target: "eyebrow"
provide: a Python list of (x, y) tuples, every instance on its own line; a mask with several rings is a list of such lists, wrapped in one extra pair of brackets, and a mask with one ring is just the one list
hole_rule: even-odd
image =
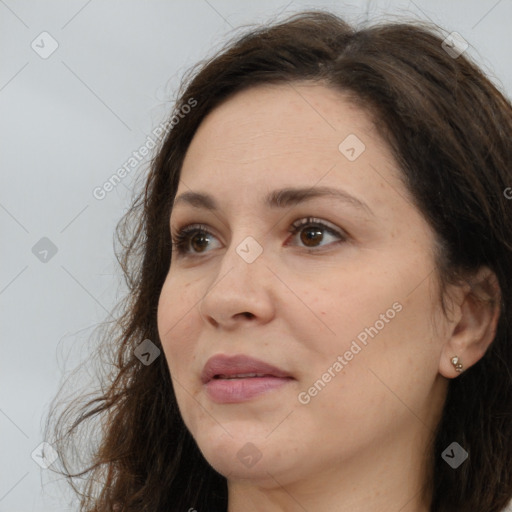
[[(285, 188), (273, 191), (266, 196), (265, 201), (266, 206), (273, 208), (287, 208), (316, 198), (327, 197), (334, 197), (348, 205), (367, 212), (374, 216), (374, 214), (367, 204), (343, 190), (326, 187), (316, 187), (312, 188)], [(187, 204), (195, 208), (204, 209), (211, 211), (218, 211), (219, 207), (217, 202), (210, 194), (190, 191), (181, 194), (175, 198), (173, 205), (173, 209), (179, 204)]]

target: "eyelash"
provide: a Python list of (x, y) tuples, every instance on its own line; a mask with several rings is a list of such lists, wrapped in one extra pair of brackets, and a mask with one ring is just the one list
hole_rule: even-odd
[[(199, 257), (202, 253), (190, 253), (185, 249), (193, 234), (200, 234), (211, 235), (206, 226), (202, 224), (193, 224), (179, 229), (175, 235), (173, 236), (172, 245), (176, 250), (179, 256)], [(330, 234), (338, 237), (342, 240), (334, 243), (341, 243), (347, 241), (347, 237), (344, 233), (339, 232), (318, 219), (312, 217), (308, 217), (294, 222), (291, 226), (288, 232), (295, 236), (300, 230), (306, 227), (319, 227), (321, 228)], [(320, 252), (320, 250), (313, 248), (303, 247), (310, 252)]]

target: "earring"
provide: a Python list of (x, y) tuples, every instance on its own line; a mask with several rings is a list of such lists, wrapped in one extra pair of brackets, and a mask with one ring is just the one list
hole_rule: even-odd
[(460, 373), (461, 372), (463, 371), (463, 366), (459, 361), (459, 360), (458, 356), (454, 356), (451, 360), (451, 361), (454, 366), (456, 371)]

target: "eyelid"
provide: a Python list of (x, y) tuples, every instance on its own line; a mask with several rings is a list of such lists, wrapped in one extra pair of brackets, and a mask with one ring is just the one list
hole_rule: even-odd
[[(307, 217), (303, 217), (295, 221), (291, 225), (292, 228), (298, 228), (309, 225), (320, 225), (324, 227), (334, 233), (341, 236), (348, 236), (345, 231), (333, 224), (328, 221), (318, 218), (309, 216)], [(291, 230), (288, 231), (291, 232)]]

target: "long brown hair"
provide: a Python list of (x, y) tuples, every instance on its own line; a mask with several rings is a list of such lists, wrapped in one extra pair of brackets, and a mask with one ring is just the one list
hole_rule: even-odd
[[(356, 29), (337, 16), (324, 11), (306, 11), (275, 24), (254, 29), (230, 42), (220, 53), (190, 72), (183, 83), (173, 114), (186, 112), (169, 130), (152, 162), (145, 186), (116, 229), (121, 246), (120, 261), (130, 293), (120, 304), (121, 320), (104, 330), (101, 358), (107, 369), (98, 392), (84, 400), (71, 402), (53, 425), (56, 408), (47, 419), (47, 437), (60, 454), (61, 471), (81, 496), (81, 512), (132, 511), (227, 510), (227, 481), (206, 462), (180, 416), (165, 357), (158, 357), (151, 365), (143, 365), (133, 351), (146, 338), (161, 349), (156, 317), (159, 295), (171, 262), (171, 243), (168, 223), (184, 156), (197, 128), (210, 111), (238, 91), (258, 84), (317, 81), (348, 94), (352, 102), (370, 114), (379, 132), (390, 145), (417, 206), (433, 228), (439, 241), (436, 273), (441, 285), (441, 302), (448, 282), (454, 284), (486, 264), (497, 276), (501, 290), (500, 315), (495, 339), (480, 361), (450, 382), (441, 420), (432, 439), (425, 491), (433, 512), (499, 512), (512, 500), (512, 342), (510, 329), (512, 314), (512, 204), (506, 191), (512, 184), (512, 105), (468, 57), (450, 55), (437, 28), (422, 22), (393, 22)], [(470, 454), (469, 459), (455, 471), (441, 457), (441, 452), (455, 440)], [(96, 419), (97, 441), (88, 453), (77, 449), (84, 426)], [(70, 464), (85, 457), (79, 470), (71, 471)], [(193, 99), (198, 103), (192, 108), (183, 108)]]

